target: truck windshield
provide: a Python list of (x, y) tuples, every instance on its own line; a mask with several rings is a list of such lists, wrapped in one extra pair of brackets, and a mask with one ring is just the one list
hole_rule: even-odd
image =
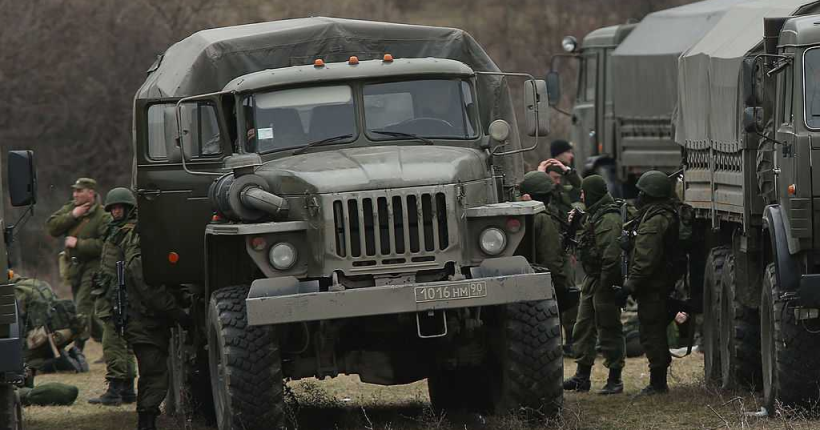
[(288, 89), (257, 94), (247, 100), (245, 110), (248, 152), (264, 153), (300, 147), (329, 138), (348, 135), (348, 139), (340, 139), (339, 143), (351, 140), (357, 135), (354, 105), (351, 87), (346, 85), (330, 86)]
[(370, 140), (394, 140), (402, 138), (398, 134), (406, 134), (429, 138), (458, 139), (476, 139), (478, 126), (475, 100), (470, 83), (463, 80), (430, 79), (373, 84), (364, 85), (364, 105), (367, 133)]
[(806, 51), (804, 58), (805, 106), (805, 119), (807, 127), (814, 129), (820, 129), (820, 49), (811, 49)]

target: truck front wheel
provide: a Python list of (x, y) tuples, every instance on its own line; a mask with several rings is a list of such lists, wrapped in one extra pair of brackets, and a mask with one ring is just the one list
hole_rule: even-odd
[(760, 309), (761, 349), (763, 378), (764, 405), (771, 416), (778, 400), (787, 406), (811, 406), (816, 403), (818, 396), (818, 381), (820, 381), (820, 357), (816, 352), (816, 347), (820, 341), (818, 322), (814, 320), (801, 322), (796, 319), (794, 313), (795, 306), (787, 298), (781, 297), (783, 293), (778, 286), (774, 262), (767, 266), (764, 276)]
[(219, 430), (256, 430), (280, 428), (283, 423), (284, 413), (283, 381), (279, 345), (275, 332), (270, 326), (248, 326), (245, 301), (248, 291), (248, 286), (234, 286), (214, 291), (209, 304), (208, 318), (209, 369), (217, 422)]
[(738, 297), (735, 258), (730, 254), (725, 260), (722, 275), (722, 285), (720, 325), (720, 357), (722, 380), (722, 389), (733, 389), (739, 387), (760, 389), (762, 383), (761, 378), (760, 343), (760, 319), (757, 309), (750, 308), (742, 304)]

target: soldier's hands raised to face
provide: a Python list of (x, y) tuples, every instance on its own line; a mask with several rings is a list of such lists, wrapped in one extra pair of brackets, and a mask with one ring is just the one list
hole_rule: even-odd
[(86, 214), (92, 205), (93, 202), (88, 202), (81, 205), (75, 207), (72, 211), (72, 215), (74, 218), (78, 218)]

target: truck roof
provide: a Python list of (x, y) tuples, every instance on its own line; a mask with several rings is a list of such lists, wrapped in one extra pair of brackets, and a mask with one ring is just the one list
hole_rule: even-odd
[(637, 118), (646, 117), (670, 117), (676, 105), (678, 57), (695, 43), (715, 25), (723, 14), (731, 7), (747, 0), (708, 0), (652, 13), (646, 16), (624, 40), (612, 54), (612, 71), (613, 81), (618, 83), (613, 89), (613, 100), (617, 116)]
[(583, 39), (582, 48), (611, 47), (613, 48), (619, 44), (629, 33), (636, 24), (621, 24), (600, 28), (588, 33)]
[(444, 75), (467, 77), (475, 75), (473, 70), (463, 63), (453, 60), (432, 58), (412, 59), (395, 59), (391, 61), (375, 60), (361, 61), (354, 65), (348, 62), (326, 63), (322, 67), (308, 66), (301, 66), (279, 69), (271, 69), (253, 73), (235, 79), (224, 87), (224, 91), (235, 91), (240, 92), (281, 85), (296, 85), (310, 83), (319, 83), (331, 81), (365, 79), (408, 76), (435, 75), (439, 76)]
[(710, 143), (734, 145), (739, 142), (740, 116), (739, 109), (741, 85), (740, 72), (743, 59), (762, 48), (764, 18), (800, 15), (816, 13), (820, 10), (820, 1), (809, 2), (804, 0), (757, 0), (740, 3), (728, 10), (714, 27), (699, 41), (680, 57), (679, 64), (678, 91), (682, 95), (678, 102), (675, 139), (679, 144), (696, 145)]

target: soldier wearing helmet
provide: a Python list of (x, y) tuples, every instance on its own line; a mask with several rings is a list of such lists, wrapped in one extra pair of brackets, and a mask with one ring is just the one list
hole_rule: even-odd
[(678, 214), (672, 200), (672, 182), (665, 173), (658, 171), (650, 171), (643, 174), (637, 182), (637, 187), (640, 191), (637, 201), (639, 211), (633, 223), (628, 227), (629, 235), (632, 239), (630, 244), (625, 244), (629, 257), (628, 272), (623, 286), (619, 294), (624, 301), (629, 294), (637, 300), (641, 342), (649, 362), (650, 372), (650, 384), (642, 390), (641, 394), (654, 394), (667, 392), (667, 370), (671, 362), (666, 330), (669, 321), (667, 310), (669, 293), (674, 289), (673, 268), (668, 266), (670, 262), (676, 261), (675, 256), (678, 239), (679, 223)]
[(89, 335), (97, 341), (101, 341), (102, 329), (100, 321), (94, 314), (94, 299), (91, 294), (92, 288), (92, 276), (99, 265), (102, 242), (110, 217), (98, 202), (96, 189), (98, 184), (92, 178), (79, 178), (72, 186), (73, 190), (72, 199), (47, 219), (46, 228), (52, 237), (64, 237), (64, 249), (60, 257), (60, 274), (63, 282), (70, 286), (77, 311), (87, 322), (82, 334), (75, 340), (75, 344), (81, 351)]
[(121, 245), (127, 233), (136, 227), (136, 199), (129, 189), (120, 187), (110, 190), (106, 196), (104, 209), (112, 215), (103, 242), (99, 268), (94, 277), (95, 314), (103, 321), (102, 347), (106, 368), (107, 391), (98, 397), (89, 399), (89, 403), (111, 406), (117, 406), (123, 403), (132, 403), (136, 401), (136, 394), (134, 390), (135, 364), (133, 354), (127, 342), (116, 330), (113, 318), (112, 308), (117, 280), (116, 263), (124, 259)]
[(553, 194), (554, 183), (547, 173), (539, 171), (533, 171), (526, 174), (519, 187), (523, 200), (532, 200), (541, 201), (546, 207), (546, 211), (536, 214), (533, 223), (533, 239), (535, 246), (534, 264), (545, 268), (549, 270), (559, 302), (559, 308), (569, 307), (566, 300), (562, 300), (568, 290), (568, 282), (565, 270), (565, 258), (561, 238), (561, 229), (562, 223), (559, 213), (549, 204)]

